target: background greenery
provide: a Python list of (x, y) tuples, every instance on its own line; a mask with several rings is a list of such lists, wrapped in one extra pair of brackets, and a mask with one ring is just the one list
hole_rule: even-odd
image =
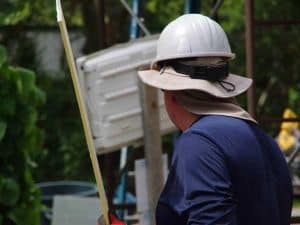
[[(0, 108), (0, 135), (3, 139), (0, 144), (1, 153), (13, 155), (28, 152), (23, 163), (27, 162), (25, 171), (20, 171), (15, 164), (14, 170), (19, 171), (17, 176), (21, 177), (25, 174), (33, 173), (35, 182), (63, 179), (93, 180), (92, 174), (76, 103), (68, 73), (64, 59), (61, 60), (61, 73), (54, 76), (42, 68), (39, 60), (39, 56), (33, 51), (35, 44), (27, 33), (33, 29), (57, 29), (56, 23), (55, 0), (0, 0), (0, 43), (8, 49), (8, 56), (7, 61), (12, 65), (18, 65), (36, 71), (36, 83), (33, 74), (26, 70), (12, 69), (4, 59), (0, 65), (15, 71), (12, 80), (21, 77), (31, 77), (31, 85), (37, 84), (40, 89), (34, 86), (34, 90), (43, 90), (46, 96), (44, 104), (36, 108), (43, 99), (41, 91), (36, 91), (38, 97), (18, 95), (14, 92), (13, 86), (17, 89), (22, 81), (13, 81), (5, 77), (7, 73), (0, 72), (0, 92), (6, 90), (6, 95), (15, 101), (30, 107), (34, 113), (26, 125), (23, 114), (18, 110), (8, 118), (4, 109)], [(299, 100), (300, 86), (299, 63), (300, 32), (299, 26), (273, 26), (271, 27), (257, 27), (255, 36), (256, 40), (255, 45), (256, 56), (255, 63), (258, 105), (257, 109), (259, 118), (265, 116), (280, 117), (284, 108), (289, 106), (300, 115)], [(128, 41), (128, 29), (130, 18), (118, 0), (99, 0), (95, 1), (81, 0), (64, 0), (64, 12), (69, 26), (76, 26), (78, 31), (85, 35), (86, 41), (83, 51), (86, 54), (122, 42)], [(232, 49), (238, 57), (231, 63), (232, 72), (243, 75), (245, 71), (245, 45), (244, 0), (225, 0), (216, 18), (224, 28), (229, 37)], [(184, 5), (184, 0), (143, 0), (142, 14), (146, 25), (152, 33), (158, 33), (169, 22), (183, 13)], [(273, 0), (256, 1), (255, 0), (255, 15), (256, 19), (271, 20), (299, 19), (300, 1), (294, 0), (287, 1)], [(11, 126), (7, 118), (11, 121), (24, 121), (18, 124), (19, 129), (25, 130), (36, 125), (35, 132), (31, 137), (36, 141), (28, 140), (31, 150), (26, 151), (20, 146), (23, 142), (4, 135)], [(0, 169), (0, 199), (1, 197), (1, 183), (15, 182), (11, 187), (15, 186), (16, 196), (22, 196), (19, 187), (25, 182), (15, 178), (16, 174), (7, 173), (1, 161)], [(202, 13), (208, 15), (215, 1), (211, 0), (202, 0)], [(262, 122), (262, 125), (273, 135), (277, 134), (279, 125)], [(26, 175), (30, 185), (26, 188), (22, 187), (22, 193), (27, 191), (36, 197), (31, 175)], [(104, 6), (100, 14), (96, 9), (94, 2)], [(166, 149), (171, 149), (170, 138), (165, 140)], [(245, 107), (246, 99), (243, 95), (239, 100)], [(105, 158), (101, 158), (101, 164), (105, 166)], [(5, 144), (4, 138), (11, 142), (10, 145)], [(0, 221), (8, 216), (1, 214)], [(1, 107), (4, 104), (0, 93)], [(12, 180), (3, 180), (2, 176)], [(38, 98), (37, 102), (30, 98)], [(14, 200), (13, 204), (17, 204), (18, 200)]]
[(0, 108), (0, 147), (1, 151), (0, 158), (0, 224), (10, 225), (11, 224), (38, 224), (40, 209), (39, 192), (34, 183), (31, 172), (35, 165), (33, 159), (42, 148), (43, 138), (43, 131), (37, 126), (38, 112), (38, 108), (44, 101), (45, 97), (44, 92), (37, 87), (35, 83), (35, 75), (32, 71), (18, 67), (14, 67), (7, 64), (7, 55), (5, 50), (0, 44), (0, 97), (1, 101)]

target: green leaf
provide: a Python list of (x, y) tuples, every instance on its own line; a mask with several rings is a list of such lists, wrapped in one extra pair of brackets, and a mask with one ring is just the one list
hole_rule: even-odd
[(3, 25), (11, 25), (16, 24), (26, 19), (31, 13), (30, 8), (30, 4), (29, 2), (21, 1), (8, 1), (11, 3), (7, 3), (6, 7), (4, 7), (4, 9), (0, 11), (0, 24)]
[(0, 142), (2, 140), (5, 135), (7, 126), (8, 125), (4, 122), (0, 121)]
[(3, 46), (0, 45), (0, 69), (2, 67), (5, 62), (6, 64), (7, 59), (7, 55), (6, 50)]
[(16, 81), (16, 85), (18, 93), (21, 95), (23, 91), (23, 85), (21, 80), (19, 79), (17, 80)]
[(16, 112), (16, 102), (14, 98), (12, 97), (3, 98), (1, 95), (0, 113), (0, 115), (9, 116), (13, 116)]
[(9, 67), (7, 66), (5, 60), (3, 64), (2, 63), (2, 68), (0, 64), (0, 77), (3, 83), (4, 81), (5, 83), (9, 81), (10, 80), (10, 76), (11, 76)]
[(22, 85), (22, 91), (24, 91), (24, 94), (27, 95), (32, 91), (35, 86), (35, 73), (32, 71), (27, 69), (21, 68), (16, 68), (17, 73), (20, 74)]
[(11, 74), (13, 81), (14, 79), (16, 90), (17, 88), (17, 93), (22, 96), (24, 96), (22, 95), (28, 96), (31, 90), (34, 88), (35, 84), (35, 75), (33, 71), (24, 68), (18, 67), (10, 67)]
[(41, 88), (35, 87), (33, 90), (33, 94), (34, 96), (32, 98), (36, 104), (37, 106), (45, 104), (46, 100), (46, 96), (45, 92), (40, 89)]
[(16, 182), (16, 181), (10, 178), (2, 178), (2, 179), (0, 182), (0, 204), (1, 204), (5, 206), (12, 206), (16, 205), (17, 201), (19, 200), (20, 194), (20, 190), (19, 186)]
[(40, 211), (31, 209), (32, 210), (28, 210), (30, 207), (30, 205), (26, 204), (23, 204), (19, 205), (11, 211), (10, 212), (8, 215), (8, 217), (14, 224), (19, 225), (25, 225), (39, 224), (40, 220)]
[(35, 79), (35, 73), (32, 71), (24, 68), (18, 67), (16, 68), (16, 72), (17, 72), (21, 75), (22, 81), (26, 87), (27, 86), (32, 87), (34, 85)]

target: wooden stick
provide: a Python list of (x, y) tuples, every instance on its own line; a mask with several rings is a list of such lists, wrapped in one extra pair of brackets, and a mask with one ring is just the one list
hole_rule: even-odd
[(58, 22), (65, 51), (71, 74), (71, 76), (76, 97), (79, 108), (84, 131), (87, 144), (94, 173), (99, 193), (100, 203), (100, 207), (102, 211), (104, 218), (105, 225), (109, 225), (108, 207), (106, 195), (105, 191), (102, 177), (101, 172), (97, 158), (96, 152), (92, 136), (90, 125), (88, 118), (86, 107), (83, 96), (81, 92), (77, 71), (73, 54), (65, 21), (62, 9), (60, 0), (56, 0), (57, 18), (57, 22)]
[(142, 83), (143, 82), (139, 81), (140, 99), (141, 105), (143, 109), (142, 113), (145, 149), (146, 163), (147, 184), (148, 188), (148, 194), (149, 210), (150, 214), (149, 219), (149, 224), (155, 225), (155, 209), (161, 192), (163, 188), (163, 180), (162, 157), (162, 149), (160, 129), (160, 124), (158, 96), (157, 89)]

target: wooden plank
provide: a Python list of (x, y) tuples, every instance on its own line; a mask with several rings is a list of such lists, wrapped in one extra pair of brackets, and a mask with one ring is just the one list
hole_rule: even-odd
[(140, 81), (139, 85), (141, 105), (143, 110), (142, 111), (143, 124), (144, 138), (144, 144), (146, 164), (147, 178), (148, 193), (149, 205), (149, 220), (151, 225), (155, 225), (155, 215), (154, 217), (155, 210), (159, 196), (162, 190), (163, 184), (162, 159), (162, 151), (160, 130), (159, 119), (159, 111), (157, 90), (154, 88), (144, 84)]

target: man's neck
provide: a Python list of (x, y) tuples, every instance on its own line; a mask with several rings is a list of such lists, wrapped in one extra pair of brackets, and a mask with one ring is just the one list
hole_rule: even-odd
[(199, 116), (191, 113), (189, 113), (185, 116), (181, 117), (180, 121), (179, 122), (178, 126), (181, 131), (185, 131), (187, 129), (197, 120), (198, 120)]

